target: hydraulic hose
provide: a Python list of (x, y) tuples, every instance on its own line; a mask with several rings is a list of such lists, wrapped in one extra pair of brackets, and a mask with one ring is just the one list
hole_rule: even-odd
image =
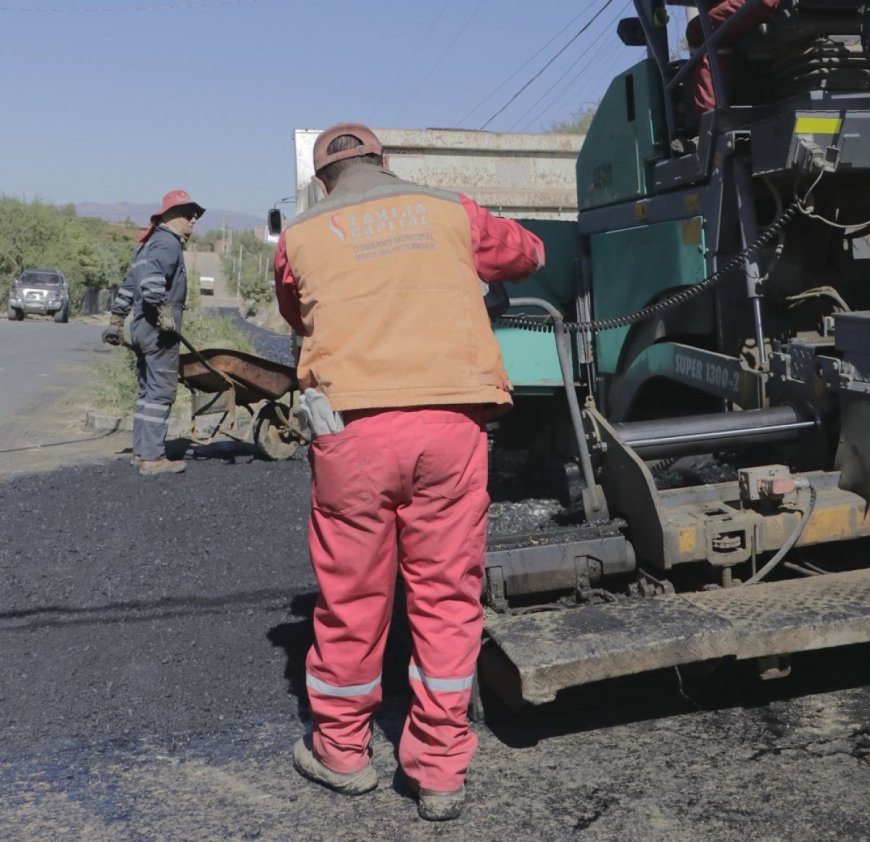
[(810, 500), (796, 528), (785, 543), (767, 563), (744, 583), (750, 585), (759, 583), (772, 571), (776, 568), (787, 554), (794, 546), (802, 534), (814, 510), (816, 504), (817, 494), (815, 487), (807, 480), (801, 479), (797, 481), (799, 487), (809, 488)]
[(594, 472), (582, 420), (582, 414), (575, 390), (572, 386), (571, 356), (569, 334), (564, 328), (560, 312), (546, 300), (534, 298), (516, 299), (519, 306), (534, 306), (546, 310), (554, 320), (556, 331), (556, 347), (573, 429), (578, 447), (585, 485), (591, 498), (589, 502), (589, 509), (586, 513), (589, 520), (602, 515), (606, 509), (595, 481)]

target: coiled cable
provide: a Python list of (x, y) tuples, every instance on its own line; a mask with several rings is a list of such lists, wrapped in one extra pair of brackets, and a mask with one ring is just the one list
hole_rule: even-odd
[[(772, 242), (777, 237), (801, 209), (801, 199), (795, 198), (783, 212), (746, 248), (733, 256), (721, 267), (698, 283), (679, 291), (665, 299), (625, 315), (588, 321), (574, 322), (562, 321), (566, 330), (574, 334), (582, 332), (600, 332), (629, 326), (643, 321), (689, 301), (718, 284), (732, 271), (740, 266), (753, 253)], [(537, 332), (552, 332), (557, 315), (535, 316), (524, 314), (505, 314), (494, 320), (497, 325)]]

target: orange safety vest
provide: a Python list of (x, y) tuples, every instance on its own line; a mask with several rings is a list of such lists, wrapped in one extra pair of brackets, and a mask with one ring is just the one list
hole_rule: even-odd
[(326, 394), (334, 410), (461, 404), (511, 405), (511, 388), (483, 301), (472, 250), (470, 223), (458, 195), (413, 184), (373, 165), (360, 165), (344, 172), (331, 195), (294, 220), (284, 233), (287, 257), (297, 286), (305, 332), (297, 371), (301, 388), (314, 387)]

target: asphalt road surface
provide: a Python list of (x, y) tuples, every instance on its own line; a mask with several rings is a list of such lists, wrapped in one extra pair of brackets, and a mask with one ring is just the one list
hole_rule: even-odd
[[(382, 778), (375, 793), (351, 800), (299, 779), (290, 762), (291, 745), (308, 724), (303, 674), (316, 586), (305, 555), (308, 468), (304, 456), (282, 463), (259, 462), (245, 447), (195, 450), (177, 442), (189, 464), (184, 475), (140, 478), (128, 463), (124, 434), (83, 459), (72, 448), (54, 448), (69, 460), (34, 472), (7, 469), (10, 453), (0, 453), (0, 836), (10, 840), (505, 840), (705, 840), (720, 842), (870, 839), (870, 648), (802, 655), (789, 678), (764, 684), (736, 667), (724, 666), (707, 677), (664, 673), (587, 688), (533, 712), (474, 725), (481, 745), (469, 778), (469, 802), (461, 820), (443, 825), (423, 823), (395, 775), (395, 746), (408, 698), (405, 639), (398, 619), (384, 670), (385, 703), (375, 722), (374, 762)], [(19, 372), (46, 334), (34, 327), (15, 336), (15, 354), (0, 330), (2, 383), (31, 382), (37, 375)], [(97, 345), (99, 326), (50, 326), (54, 351), (76, 369), (77, 354)], [(15, 398), (19, 416), (43, 399), (38, 388), (22, 402)], [(50, 385), (51, 405), (61, 400)]]

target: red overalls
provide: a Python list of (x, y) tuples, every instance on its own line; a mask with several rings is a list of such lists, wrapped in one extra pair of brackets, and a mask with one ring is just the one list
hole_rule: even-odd
[(316, 728), (313, 739), (316, 756), (335, 772), (355, 772), (367, 763), (371, 716), (381, 701), (381, 668), (398, 572), (404, 579), (413, 649), (409, 670), (413, 699), (400, 743), (399, 758), (404, 771), (427, 789), (450, 792), (461, 786), (477, 742), (466, 721), (471, 687), (482, 631), (481, 589), (487, 514), (487, 446), (482, 407), (458, 407), (345, 413), (346, 430), (314, 439), (310, 452), (313, 477), (309, 550), (321, 591), (315, 612), (316, 641), (307, 658), (307, 686)]
[(329, 198), (298, 218), (280, 239), (276, 255), (276, 293), (281, 314), (304, 337), (298, 372), (305, 385), (323, 390), (346, 423), (343, 432), (314, 437), (309, 452), (312, 474), (309, 552), (320, 590), (314, 617), (315, 642), (306, 659), (306, 682), (314, 721), (313, 746), (317, 760), (337, 773), (353, 773), (367, 765), (372, 715), (382, 699), (381, 669), (398, 573), (404, 580), (412, 645), (409, 675), (413, 698), (399, 746), (399, 760), (406, 774), (424, 789), (446, 793), (460, 788), (477, 744), (466, 717), (484, 620), (480, 602), (488, 511), (486, 405), (510, 406), (509, 386), (482, 299), (478, 281), (521, 280), (544, 264), (541, 240), (511, 220), (495, 217), (466, 198), (410, 184), (372, 166), (360, 165), (344, 173)]

